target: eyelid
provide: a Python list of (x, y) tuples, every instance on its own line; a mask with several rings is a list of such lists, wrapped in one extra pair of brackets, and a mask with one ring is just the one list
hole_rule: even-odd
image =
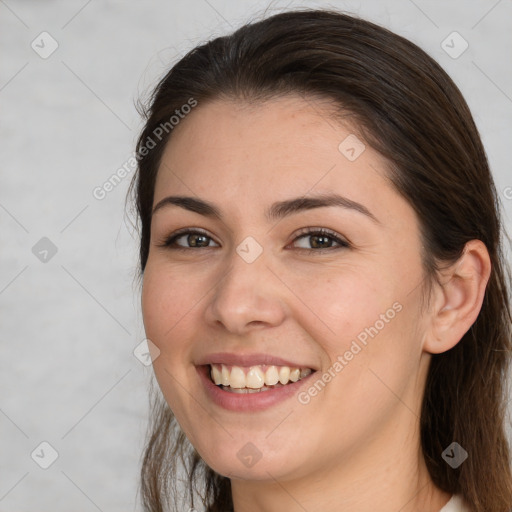
[[(160, 246), (159, 247), (176, 249), (179, 250), (192, 250), (195, 248), (189, 247), (176, 246), (172, 247), (171, 243), (182, 236), (190, 234), (198, 234), (203, 235), (211, 240), (217, 244), (220, 245), (207, 231), (201, 228), (188, 227), (179, 229), (169, 235), (164, 236), (162, 241), (156, 245)], [(212, 247), (204, 247), (200, 249), (209, 249)]]
[(318, 235), (328, 236), (336, 241), (340, 245), (337, 247), (333, 247), (321, 249), (312, 249), (296, 248), (299, 250), (311, 252), (315, 252), (330, 251), (337, 249), (347, 248), (353, 245), (343, 236), (332, 230), (328, 228), (322, 227), (307, 227), (301, 229), (293, 235), (292, 243), (296, 241), (301, 238), (309, 236)]
[[(301, 228), (301, 229), (293, 234), (291, 242), (287, 244), (287, 247), (302, 238), (310, 236), (327, 236), (334, 240), (337, 246), (316, 249), (312, 249), (297, 247), (295, 249), (301, 251), (306, 251), (310, 253), (315, 252), (330, 252), (334, 250), (348, 248), (352, 247), (351, 242), (343, 236), (328, 228), (322, 227), (310, 227)], [(211, 246), (194, 248), (195, 247), (185, 247), (177, 245), (173, 245), (177, 239), (185, 235), (191, 235), (196, 234), (203, 235), (213, 241), (215, 244), (220, 245), (207, 231), (201, 228), (188, 227), (182, 228), (165, 237), (161, 242), (157, 244), (160, 247), (176, 250), (182, 250), (187, 251), (201, 249), (211, 249)]]

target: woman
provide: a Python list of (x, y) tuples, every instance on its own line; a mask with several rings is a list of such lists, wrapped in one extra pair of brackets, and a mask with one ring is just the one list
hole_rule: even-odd
[[(282, 13), (201, 45), (180, 60), (158, 84), (145, 113), (146, 123), (137, 144), (139, 170), (132, 185), (141, 226), (140, 254), (143, 317), (161, 395), (153, 400), (153, 420), (143, 462), (141, 491), (146, 510), (183, 509), (200, 501), (211, 512), (302, 511), (505, 512), (512, 507), (512, 479), (504, 424), (507, 398), (504, 385), (510, 349), (510, 311), (497, 196), (479, 135), (461, 93), (442, 69), (416, 45), (372, 23), (332, 11), (306, 10)], [(191, 501), (184, 506), (179, 497), (183, 479)]]

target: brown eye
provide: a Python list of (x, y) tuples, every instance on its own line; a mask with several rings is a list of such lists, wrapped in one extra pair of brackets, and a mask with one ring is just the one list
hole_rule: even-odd
[(210, 243), (214, 240), (204, 232), (196, 230), (183, 230), (168, 237), (160, 246), (172, 249), (185, 249), (183, 250), (198, 248), (206, 248), (213, 247)]
[(202, 234), (190, 234), (186, 235), (183, 235), (177, 238), (176, 241), (182, 238), (186, 237), (187, 242), (190, 246), (195, 247), (206, 247), (210, 244), (209, 243), (208, 237)]
[[(323, 228), (321, 229), (307, 229), (294, 239), (294, 242), (302, 239), (306, 241), (302, 247), (295, 247), (301, 250), (312, 251), (317, 252), (330, 249), (333, 250), (350, 247), (350, 244), (334, 232)], [(159, 246), (177, 250), (184, 250), (208, 248), (219, 246), (211, 237), (204, 232), (196, 230), (183, 230), (170, 236)], [(212, 242), (217, 245), (211, 245)]]
[(306, 240), (305, 247), (299, 247), (297, 248), (311, 251), (316, 251), (324, 249), (336, 249), (349, 247), (349, 243), (342, 239), (335, 233), (325, 229), (318, 229), (314, 230), (309, 230), (301, 233), (301, 235), (295, 238), (294, 242), (302, 239)]

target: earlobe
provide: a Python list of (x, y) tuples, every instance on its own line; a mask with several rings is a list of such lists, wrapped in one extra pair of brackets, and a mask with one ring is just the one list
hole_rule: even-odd
[(441, 272), (440, 283), (434, 291), (433, 306), (430, 312), (430, 328), (424, 341), (424, 351), (431, 353), (441, 353), (447, 351), (457, 344), (474, 323), (480, 312), (491, 270), (490, 258), (485, 244), (479, 240), (472, 240), (467, 242), (462, 255), (454, 264)]

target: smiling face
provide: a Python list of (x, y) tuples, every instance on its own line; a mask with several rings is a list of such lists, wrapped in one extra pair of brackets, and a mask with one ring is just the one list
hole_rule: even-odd
[[(398, 461), (405, 445), (417, 452), (419, 441), (418, 418), (429, 357), (422, 349), (427, 320), (421, 308), (423, 275), (419, 226), (412, 207), (393, 189), (385, 174), (385, 161), (367, 145), (363, 149), (349, 128), (329, 117), (321, 103), (291, 96), (253, 105), (223, 99), (200, 105), (175, 129), (163, 156), (156, 183), (149, 255), (144, 274), (142, 304), (146, 336), (161, 350), (153, 365), (160, 386), (182, 429), (208, 465), (218, 472), (235, 479), (264, 480), (318, 477), (325, 471), (369, 476), (375, 468)], [(228, 386), (214, 385), (209, 376), (213, 365), (217, 382)], [(242, 387), (259, 388), (265, 388), (250, 393)]]

